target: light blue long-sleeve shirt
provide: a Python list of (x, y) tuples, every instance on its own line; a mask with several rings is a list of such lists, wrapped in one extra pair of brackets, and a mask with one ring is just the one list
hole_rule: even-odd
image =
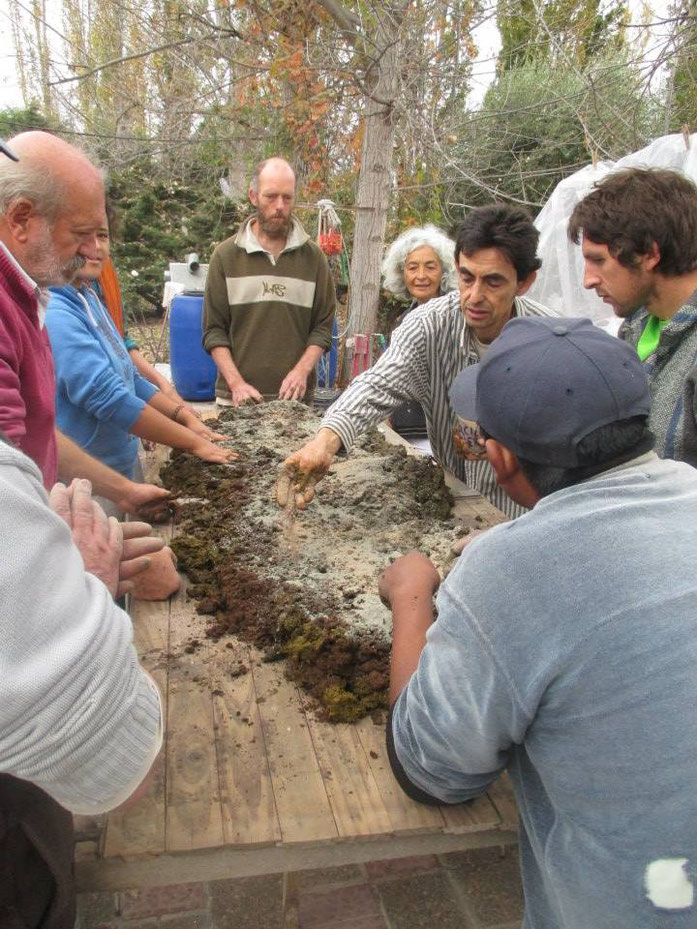
[(123, 340), (105, 308), (94, 291), (83, 285), (78, 289), (69, 285), (51, 289), (51, 297), (47, 312), (46, 323), (54, 354), (56, 377), (56, 419), (58, 427), (88, 453), (125, 476), (132, 477), (138, 450), (138, 438), (128, 431), (158, 388), (137, 374)]
[(585, 482), (546, 496), (526, 515), (490, 530), (467, 548), (441, 587), (437, 600), (438, 618), (431, 628), (417, 669), (395, 705), (391, 724), (396, 755), (410, 783), (443, 802), (459, 802), (479, 794), (507, 766), (515, 789), (521, 821), (521, 859), (526, 901), (524, 929), (686, 929), (697, 925), (697, 628), (697, 471), (682, 462), (661, 461), (652, 453)]

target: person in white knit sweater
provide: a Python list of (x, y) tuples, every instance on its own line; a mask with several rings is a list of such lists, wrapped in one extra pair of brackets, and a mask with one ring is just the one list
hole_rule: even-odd
[(72, 885), (72, 828), (70, 812), (99, 814), (124, 802), (143, 781), (160, 748), (162, 736), (161, 708), (158, 690), (136, 659), (130, 618), (114, 602), (154, 543), (147, 537), (123, 539), (121, 526), (91, 500), (89, 482), (76, 480), (69, 489), (58, 483), (51, 493), (51, 506), (35, 463), (6, 441), (0, 441), (0, 536), (4, 540), (0, 566), (0, 923), (34, 926), (44, 929), (62, 929), (74, 926), (74, 889)]

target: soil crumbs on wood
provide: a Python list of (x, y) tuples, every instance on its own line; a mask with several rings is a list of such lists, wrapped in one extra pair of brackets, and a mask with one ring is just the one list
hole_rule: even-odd
[(286, 659), (287, 674), (318, 700), (324, 717), (333, 721), (352, 721), (387, 704), (391, 617), (377, 595), (378, 578), (390, 561), (414, 548), (430, 556), (442, 574), (451, 563), (453, 542), (464, 532), (451, 516), (452, 500), (440, 469), (429, 458), (408, 456), (403, 448), (389, 445), (377, 430), (360, 439), (348, 457), (340, 456), (319, 485), (315, 498), (305, 511), (281, 510), (275, 501), (275, 485), (283, 459), (316, 433), (320, 415), (301, 403), (276, 401), (222, 412), (215, 429), (229, 435), (240, 460), (225, 466), (207, 464), (190, 455), (176, 451), (161, 472), (163, 483), (181, 499), (173, 548), (190, 581), (189, 595), (198, 601), (197, 612), (211, 616), (206, 635), (215, 640), (233, 634), (262, 649), (267, 661)]

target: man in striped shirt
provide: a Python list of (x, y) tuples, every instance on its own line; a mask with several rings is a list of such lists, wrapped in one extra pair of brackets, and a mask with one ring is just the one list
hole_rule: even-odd
[(457, 236), (455, 256), (460, 290), (435, 299), (413, 310), (393, 334), (389, 348), (372, 368), (360, 375), (328, 410), (315, 437), (285, 460), (278, 490), (279, 503), (284, 506), (293, 492), (297, 508), (304, 508), (314, 496), (315, 486), (328, 470), (336, 453), (343, 447), (348, 452), (357, 437), (390, 415), (402, 402), (418, 400), (424, 410), (431, 447), (437, 462), (513, 518), (525, 511), (498, 488), (493, 471), (485, 460), (465, 460), (458, 456), (453, 443), (454, 414), (448, 397), (451, 384), (462, 369), (483, 359), (489, 345), (513, 316), (553, 316), (549, 310), (524, 296), (533, 282), (541, 263), (536, 254), (538, 233), (526, 211), (509, 205), (495, 204), (473, 210), (464, 221)]

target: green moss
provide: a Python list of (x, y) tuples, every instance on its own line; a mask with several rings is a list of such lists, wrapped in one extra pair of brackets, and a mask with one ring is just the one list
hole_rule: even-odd
[(339, 684), (335, 684), (326, 688), (322, 696), (322, 702), (328, 719), (334, 722), (355, 722), (366, 714), (361, 701)]
[(278, 615), (277, 636), (278, 641), (285, 643), (292, 639), (302, 628), (306, 621), (306, 617), (301, 609), (297, 609), (283, 612)]
[(321, 700), (326, 717), (329, 721), (349, 723), (356, 722), (372, 711), (378, 709), (386, 708), (388, 704), (386, 692), (373, 692), (363, 697), (349, 690), (340, 684), (332, 684), (324, 690)]
[(289, 639), (284, 648), (288, 657), (301, 663), (309, 661), (321, 651), (328, 639), (327, 632), (311, 622), (307, 621), (302, 626), (300, 632)]

